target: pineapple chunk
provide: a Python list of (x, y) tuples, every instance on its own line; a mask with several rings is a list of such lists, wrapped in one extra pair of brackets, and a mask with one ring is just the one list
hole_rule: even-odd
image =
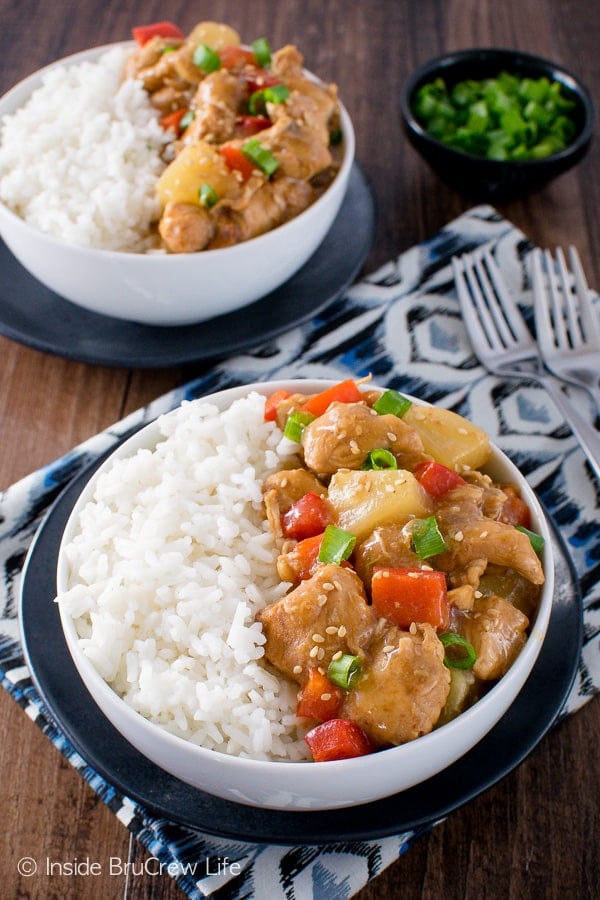
[(409, 516), (424, 517), (430, 513), (430, 501), (426, 493), (412, 474), (405, 470), (378, 470), (366, 471), (341, 469), (332, 476), (328, 490), (328, 500), (336, 515), (338, 526), (356, 535), (358, 542), (363, 540), (379, 526), (402, 520)]
[(195, 47), (201, 44), (204, 44), (216, 51), (222, 50), (225, 46), (240, 46), (240, 37), (238, 33), (228, 25), (212, 21), (202, 21), (196, 25), (187, 38), (187, 42)]
[(227, 165), (223, 157), (213, 145), (203, 141), (185, 146), (163, 172), (157, 184), (157, 192), (163, 208), (169, 202), (199, 204), (199, 190), (203, 183), (209, 184), (216, 192), (219, 198), (238, 189), (237, 180)]
[(490, 457), (492, 450), (487, 433), (463, 417), (449, 410), (441, 408), (420, 406), (413, 404), (405, 414), (402, 419), (417, 430), (423, 442), (425, 452), (433, 457), (438, 462), (456, 471), (461, 471), (463, 467), (480, 468)]

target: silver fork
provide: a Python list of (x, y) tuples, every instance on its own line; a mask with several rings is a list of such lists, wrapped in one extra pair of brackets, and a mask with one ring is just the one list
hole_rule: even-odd
[(600, 434), (577, 411), (551, 377), (546, 374), (538, 349), (516, 304), (507, 288), (489, 249), (453, 258), (452, 265), (464, 322), (476, 355), (488, 371), (503, 377), (534, 380), (542, 386), (555, 403), (581, 445), (596, 475), (600, 480)]
[(589, 392), (600, 413), (600, 324), (592, 304), (591, 296), (577, 251), (574, 247), (569, 247), (570, 273), (562, 249), (557, 248), (555, 265), (548, 250), (535, 249), (532, 254), (532, 273), (535, 317), (537, 337), (542, 357), (548, 369), (561, 378), (583, 387)]

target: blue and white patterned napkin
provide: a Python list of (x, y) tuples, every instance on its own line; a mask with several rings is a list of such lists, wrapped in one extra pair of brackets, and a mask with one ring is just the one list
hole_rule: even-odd
[[(562, 530), (578, 574), (584, 603), (584, 640), (577, 678), (562, 715), (574, 712), (600, 690), (600, 490), (575, 440), (544, 391), (533, 383), (507, 383), (488, 375), (476, 361), (462, 325), (450, 267), (451, 256), (490, 243), (510, 286), (520, 297), (525, 315), (531, 317), (531, 290), (525, 262), (530, 246), (523, 235), (489, 206), (479, 206), (462, 215), (428, 241), (409, 250), (351, 288), (321, 314), (266, 345), (216, 365), (206, 375), (167, 394), (74, 449), (71, 453), (20, 481), (0, 495), (0, 674), (3, 685), (104, 801), (191, 898), (291, 897), (349, 898), (397, 858), (417, 837), (416, 831), (378, 840), (320, 846), (273, 846), (224, 840), (157, 818), (112, 787), (88, 766), (48, 717), (30, 677), (21, 648), (17, 615), (20, 573), (31, 541), (51, 504), (73, 478), (131, 429), (189, 399), (239, 384), (295, 377), (338, 379), (372, 374), (378, 384), (394, 387), (459, 412), (481, 425), (522, 470)], [(592, 404), (584, 393), (570, 388), (586, 414), (593, 418)], [(239, 864), (220, 872), (209, 861), (226, 858)]]

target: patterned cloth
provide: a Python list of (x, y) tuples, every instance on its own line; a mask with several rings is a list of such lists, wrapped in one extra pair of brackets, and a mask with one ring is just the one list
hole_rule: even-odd
[[(523, 235), (488, 206), (480, 206), (457, 218), (432, 239), (411, 249), (350, 289), (320, 315), (264, 346), (216, 365), (206, 375), (171, 392), (89, 440), (59, 460), (10, 487), (0, 498), (0, 675), (5, 688), (123, 822), (191, 898), (294, 897), (349, 898), (406, 850), (418, 835), (414, 831), (379, 840), (318, 846), (287, 847), (224, 840), (157, 818), (113, 788), (87, 765), (49, 718), (28, 673), (21, 647), (17, 614), (20, 574), (34, 534), (55, 497), (87, 466), (128, 431), (187, 400), (239, 384), (297, 377), (338, 379), (372, 374), (375, 381), (456, 411), (479, 423), (522, 470), (562, 531), (579, 575), (584, 605), (584, 640), (577, 678), (562, 715), (574, 712), (600, 690), (600, 491), (573, 436), (542, 389), (531, 383), (504, 382), (487, 374), (476, 361), (462, 325), (450, 267), (450, 257), (489, 242), (511, 288), (518, 294), (526, 317), (531, 321), (531, 294), (526, 259), (531, 247)], [(568, 388), (588, 415), (593, 416), (591, 401), (581, 390)], [(218, 872), (219, 858), (238, 861), (239, 868)]]

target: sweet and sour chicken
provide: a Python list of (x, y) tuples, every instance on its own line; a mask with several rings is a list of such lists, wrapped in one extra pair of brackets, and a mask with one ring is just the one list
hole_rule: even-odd
[(169, 23), (158, 23), (136, 35), (140, 45), (129, 61), (126, 76), (140, 80), (161, 116), (161, 124), (174, 135), (165, 153), (169, 163), (156, 186), (163, 210), (158, 227), (165, 249), (175, 253), (187, 253), (228, 246), (253, 238), (290, 220), (312, 204), (336, 177), (343, 148), (336, 86), (313, 81), (304, 72), (302, 55), (295, 46), (287, 45), (273, 53), (264, 37), (244, 48), (236, 31), (222, 23), (200, 22), (187, 37)]
[(267, 477), (263, 487), (267, 518), (282, 548), (276, 567), (289, 592), (258, 614), (265, 637), (265, 664), (298, 684), (298, 714), (310, 728), (305, 738), (316, 761), (350, 757), (414, 740), (457, 716), (506, 673), (526, 642), (530, 619), (535, 613), (544, 576), (539, 556), (541, 538), (530, 531), (530, 512), (514, 485), (495, 484), (483, 470), (492, 450), (485, 432), (453, 412), (414, 404), (395, 391), (377, 392), (349, 379), (316, 395), (278, 393), (266, 401), (265, 418), (276, 422), (298, 449), (290, 467)]

